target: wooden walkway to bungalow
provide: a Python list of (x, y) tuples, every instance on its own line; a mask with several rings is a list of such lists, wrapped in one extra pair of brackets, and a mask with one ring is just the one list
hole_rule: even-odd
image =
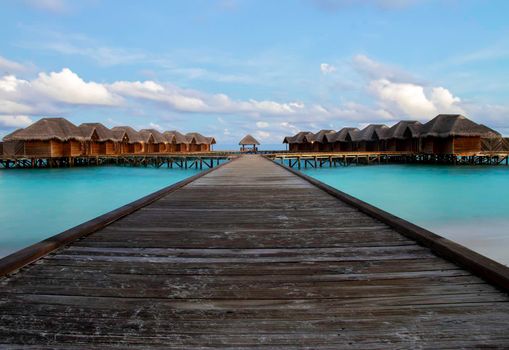
[[(15, 349), (251, 349), (264, 348), (279, 349), (302, 348), (313, 349), (450, 348), (509, 348), (509, 297), (502, 289), (507, 286), (507, 269), (493, 263), (487, 276), (501, 285), (501, 290), (455, 264), (437, 256), (431, 250), (400, 234), (396, 230), (278, 165), (260, 156), (243, 156), (206, 174), (90, 235), (56, 251), (0, 280), (0, 348)], [(466, 260), (487, 261), (461, 247), (456, 247)]]

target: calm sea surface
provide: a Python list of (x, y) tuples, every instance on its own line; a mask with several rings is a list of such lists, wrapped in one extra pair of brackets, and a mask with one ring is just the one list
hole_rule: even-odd
[(22, 169), (0, 170), (0, 257), (8, 254), (98, 216), (171, 184), (175, 183), (199, 172), (195, 170), (157, 168), (101, 167), (89, 167), (87, 168), (57, 169), (40, 169), (28, 170)]
[(468, 247), (506, 265), (509, 265), (509, 166), (485, 167), (407, 165), (373, 165), (301, 170), (306, 174), (393, 214), (403, 218)]

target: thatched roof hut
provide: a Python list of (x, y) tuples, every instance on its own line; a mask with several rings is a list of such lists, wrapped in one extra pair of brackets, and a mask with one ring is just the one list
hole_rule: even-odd
[(185, 135), (175, 130), (171, 130), (173, 131), (166, 131), (162, 133), (165, 138), (169, 143), (169, 148), (167, 145), (167, 151), (170, 152), (187, 152), (189, 147), (189, 142)]
[(111, 155), (119, 153), (121, 147), (117, 144), (122, 141), (125, 136), (121, 135), (116, 136), (114, 132), (100, 123), (84, 123), (79, 126), (85, 139), (85, 154), (93, 156), (102, 155)]
[(324, 135), (328, 143), (340, 142), (350, 142), (354, 140), (357, 136), (357, 134), (361, 131), (357, 128), (351, 127), (345, 127), (343, 128), (337, 132)]
[(318, 132), (314, 134), (313, 135), (313, 140), (314, 142), (325, 143), (327, 142), (326, 136), (330, 134), (334, 134), (335, 132), (335, 130), (334, 130), (323, 129)]
[(386, 134), (389, 130), (389, 127), (383, 124), (370, 124), (367, 126), (359, 132), (355, 134), (355, 140), (353, 141), (377, 141), (384, 138)]
[(417, 121), (407, 121), (398, 122), (387, 130), (382, 138), (381, 149), (385, 151), (412, 152), (419, 152), (420, 143), (419, 139), (420, 131), (422, 127), (421, 123)]
[(142, 137), (139, 132), (131, 127), (127, 126), (116, 126), (111, 129), (115, 136), (122, 139), (120, 146), (120, 153), (124, 154), (125, 153), (142, 153), (144, 149), (143, 146), (144, 142)]
[(171, 130), (173, 131), (167, 131), (163, 132), (163, 135), (169, 142), (179, 144), (188, 144), (189, 142), (185, 135), (175, 130)]
[(330, 151), (339, 152), (350, 152), (355, 150), (352, 140), (356, 139), (357, 135), (360, 131), (358, 128), (346, 127), (338, 131), (339, 132), (329, 133), (324, 136), (325, 141), (327, 144)]
[(380, 151), (384, 149), (383, 144), (384, 143), (379, 140), (383, 139), (388, 132), (390, 128), (383, 124), (370, 124), (363, 129), (355, 134), (354, 142), (357, 142), (356, 147), (355, 145), (357, 151), (361, 151), (376, 152)]
[(257, 146), (261, 144), (251, 135), (249, 134), (245, 136), (240, 140), (239, 145), (241, 146), (240, 151), (243, 152), (257, 152)]
[(189, 151), (192, 152), (203, 152), (210, 151), (213, 140), (215, 143), (215, 139), (203, 136), (203, 135), (197, 132), (190, 132), (185, 135), (186, 138), (189, 144)]
[(201, 134), (197, 132), (190, 132), (185, 135), (188, 141), (188, 143), (203, 144), (210, 144), (211, 140)]
[(422, 126), (421, 131), (421, 137), (438, 137), (443, 138), (459, 136), (466, 137), (500, 137), (499, 133), (485, 126), (476, 123), (462, 115), (458, 114), (440, 114)]
[(111, 129), (115, 136), (118, 137), (122, 137), (123, 135), (127, 136), (127, 140), (126, 141), (131, 144), (135, 143), (139, 143), (143, 142), (143, 140), (141, 136), (138, 131), (137, 131), (131, 127), (127, 126), (116, 126)]
[(312, 132), (306, 131), (300, 131), (302, 132), (298, 132), (296, 135), (289, 137), (285, 137), (285, 141), (286, 141), (291, 144), (294, 143), (294, 144), (298, 144), (312, 142), (314, 141), (314, 135)]
[(420, 131), (422, 127), (421, 123), (417, 121), (405, 120), (407, 121), (401, 121), (390, 127), (388, 131), (384, 135), (381, 139), (403, 139), (410, 138), (414, 137), (415, 138), (420, 136)]
[(245, 136), (240, 140), (239, 145), (260, 145), (260, 143), (251, 135), (249, 134)]
[(283, 143), (289, 143), (289, 150), (293, 152), (298, 152), (300, 151), (307, 152), (312, 150), (312, 144), (314, 141), (314, 133), (307, 131), (302, 131), (291, 137), (284, 137)]
[[(80, 128), (64, 118), (43, 118), (23, 129), (7, 135), (4, 139), (7, 143), (11, 142), (11, 145), (7, 145), (7, 151), (10, 152), (9, 147), (13, 146), (15, 155), (23, 155), (29, 157), (60, 157), (77, 156), (82, 155), (83, 152), (81, 144), (85, 139)], [(4, 143), (4, 154), (6, 145)]]
[(79, 126), (85, 139), (87, 140), (91, 139), (95, 131), (97, 137), (97, 141), (101, 142), (110, 141), (121, 141), (122, 137), (115, 136), (114, 132), (105, 126), (101, 123), (83, 123), (79, 125)]
[(168, 142), (166, 137), (162, 133), (155, 129), (142, 129), (139, 133), (144, 143), (146, 144), (145, 151), (149, 153), (159, 153), (168, 152), (172, 150), (167, 147)]
[(40, 141), (57, 140), (63, 142), (70, 140), (76, 140), (80, 141), (84, 140), (81, 130), (75, 125), (66, 119), (64, 118), (43, 118), (29, 126), (4, 137), (4, 141), (12, 141), (16, 140), (21, 141)]
[(162, 133), (155, 129), (143, 129), (139, 131), (140, 137), (141, 137), (143, 142), (147, 143), (151, 142), (159, 144), (160, 143), (166, 143), (167, 139), (165, 137)]
[(466, 155), (475, 154), (482, 151), (482, 144), (481, 140), (487, 138), (501, 138), (499, 133), (487, 127), (474, 122), (462, 115), (458, 114), (441, 114), (423, 125), (421, 129), (421, 148), (424, 153), (443, 154)]

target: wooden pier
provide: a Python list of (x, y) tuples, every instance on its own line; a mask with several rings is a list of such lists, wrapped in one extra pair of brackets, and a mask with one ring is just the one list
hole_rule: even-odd
[(299, 169), (306, 168), (331, 167), (346, 166), (362, 164), (366, 165), (373, 164), (380, 164), (395, 163), (404, 164), (408, 163), (431, 164), (470, 165), (509, 165), (509, 155), (507, 152), (503, 153), (482, 153), (474, 155), (451, 154), (449, 155), (427, 154), (411, 152), (390, 152), (385, 152), (309, 152), (301, 153), (291, 152), (266, 154), (267, 157), (290, 167)]
[(0, 260), (0, 325), (0, 348), (13, 349), (286, 349), (480, 348), (509, 348), (509, 269), (456, 244), (259, 156), (246, 155), (215, 168)]
[(113, 155), (91, 156), (65, 157), (8, 157), (0, 158), (0, 169), (28, 168), (50, 168), (73, 167), (86, 166), (113, 165), (139, 167), (161, 167), (191, 169), (208, 169), (218, 165), (222, 162), (229, 159), (233, 156), (224, 152), (210, 152), (206, 153), (187, 153), (165, 154), (133, 154)]

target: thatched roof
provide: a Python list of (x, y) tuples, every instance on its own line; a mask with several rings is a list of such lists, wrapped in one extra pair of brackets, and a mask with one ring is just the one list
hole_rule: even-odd
[(168, 141), (164, 135), (162, 133), (155, 129), (143, 129), (139, 131), (139, 132), (144, 142), (148, 143), (150, 141), (150, 137), (152, 137), (152, 142), (157, 143), (167, 143)]
[(163, 136), (171, 143), (182, 144), (187, 144), (189, 143), (185, 135), (175, 130), (171, 131), (167, 131), (163, 132)]
[(107, 127), (100, 123), (82, 123), (79, 127), (83, 134), (84, 138), (88, 140), (91, 139), (95, 131), (98, 137), (97, 141), (101, 142), (108, 141), (121, 141), (123, 137), (116, 137), (114, 133)]
[(239, 143), (239, 145), (260, 145), (260, 144), (252, 135), (248, 134), (244, 138), (243, 137)]
[(483, 124), (479, 124), (480, 127), (484, 130), (482, 134), (481, 133), (481, 137), (486, 138), (498, 138), (503, 136), (498, 132), (493, 129), (490, 128)]
[(139, 133), (139, 132), (132, 128), (128, 126), (116, 126), (118, 127), (113, 127), (111, 130), (113, 131), (115, 136), (118, 137), (124, 133), (127, 137), (129, 143), (140, 143), (144, 141)]
[(23, 130), (23, 128), (20, 128), (8, 134), (3, 137), (3, 141), (11, 141), (13, 140), (13, 136), (14, 136)]
[(410, 137), (419, 137), (420, 133), (420, 129), (422, 128), (422, 124), (417, 121), (401, 121), (389, 128), (389, 129), (385, 134), (382, 139), (404, 139)]
[(209, 142), (209, 144), (216, 144), (216, 141), (214, 137), (207, 137), (207, 138)]
[(335, 130), (327, 130), (323, 129), (313, 135), (313, 141), (321, 143), (327, 142), (326, 135), (332, 134), (335, 133)]
[(355, 139), (352, 141), (373, 141), (378, 140), (383, 138), (390, 128), (383, 124), (370, 124), (367, 126), (359, 132), (355, 134)]
[(456, 114), (440, 114), (430, 121), (424, 124), (421, 129), (421, 137), (439, 137), (462, 136), (468, 137), (470, 136), (493, 137), (500, 136), (500, 134), (484, 126), (482, 126), (474, 122), (462, 115)]
[(347, 142), (351, 141), (356, 138), (357, 133), (361, 132), (358, 128), (346, 127), (344, 128), (343, 128), (339, 131), (334, 133), (328, 134), (325, 135), (326, 142), (332, 143), (337, 142)]
[(203, 144), (211, 144), (211, 140), (197, 132), (189, 132), (191, 133), (187, 133), (185, 136), (188, 141), (188, 143)]
[(301, 143), (310, 142), (314, 141), (314, 135), (312, 132), (306, 131), (302, 131), (291, 137), (285, 137), (284, 141), (283, 142), (287, 141), (287, 143)]
[(21, 141), (32, 140), (36, 140), (43, 141), (55, 139), (61, 141), (67, 141), (72, 139), (77, 140), (84, 140), (81, 130), (75, 125), (64, 118), (43, 118), (21, 130), (6, 136), (3, 141), (10, 141), (17, 140)]
[(293, 138), (293, 136), (285, 136), (283, 140), (283, 143), (290, 143), (290, 142)]

